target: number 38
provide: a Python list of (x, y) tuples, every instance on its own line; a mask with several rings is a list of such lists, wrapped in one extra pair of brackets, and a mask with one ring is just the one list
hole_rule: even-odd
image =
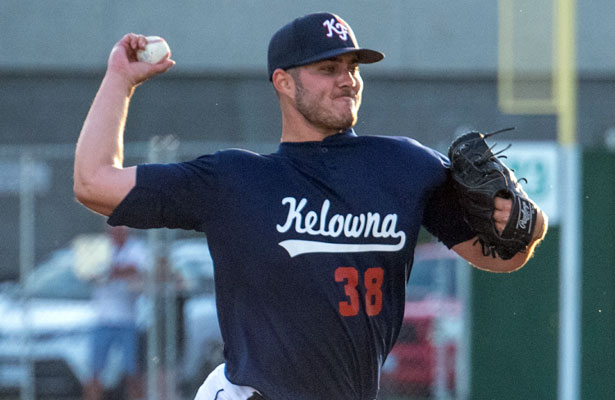
[[(339, 302), (339, 312), (343, 317), (354, 316), (358, 314), (360, 307), (360, 296), (357, 288), (359, 284), (359, 271), (353, 267), (340, 267), (335, 270), (335, 282), (345, 282), (344, 289), (347, 300)], [(365, 287), (365, 311), (368, 316), (374, 316), (379, 314), (382, 308), (382, 293), (381, 288), (383, 283), (384, 271), (381, 267), (377, 267), (367, 269), (364, 274), (363, 286)]]

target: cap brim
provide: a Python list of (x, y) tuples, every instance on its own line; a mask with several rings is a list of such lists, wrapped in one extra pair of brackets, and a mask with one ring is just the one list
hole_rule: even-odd
[(325, 52), (319, 54), (287, 67), (284, 69), (306, 65), (331, 58), (344, 54), (353, 53), (357, 54), (359, 63), (368, 64), (380, 61), (386, 56), (382, 53), (374, 50), (351, 47), (344, 48), (338, 48)]

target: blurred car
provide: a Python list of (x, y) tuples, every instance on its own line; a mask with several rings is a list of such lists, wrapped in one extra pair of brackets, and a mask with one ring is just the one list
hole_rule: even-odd
[[(0, 395), (16, 395), (28, 373), (27, 365), (31, 365), (37, 398), (59, 399), (63, 397), (80, 398), (83, 384), (91, 377), (90, 346), (93, 329), (96, 323), (96, 314), (91, 301), (92, 286), (89, 282), (79, 279), (75, 274), (73, 251), (70, 247), (56, 251), (45, 261), (34, 269), (23, 286), (23, 290), (15, 283), (4, 283), (0, 288)], [(178, 295), (184, 297), (183, 310), (183, 347), (186, 351), (178, 357), (178, 378), (185, 386), (192, 387), (202, 382), (210, 366), (221, 362), (222, 342), (217, 321), (213, 284), (213, 263), (205, 240), (185, 239), (175, 241), (169, 248), (169, 263), (175, 276), (181, 281), (181, 291)], [(119, 375), (121, 356), (118, 351), (112, 351), (102, 378), (105, 387), (112, 391), (121, 384)], [(151, 318), (151, 304), (144, 295), (139, 300), (139, 319), (143, 333)], [(28, 358), (32, 360), (30, 364), (23, 362)], [(204, 344), (209, 347), (204, 348), (196, 347)]]
[(396, 344), (387, 358), (383, 367), (381, 382), (383, 391), (387, 393), (404, 394), (426, 397), (446, 398), (457, 391), (457, 371), (459, 367), (458, 351), (461, 347), (464, 336), (464, 311), (459, 289), (459, 276), (463, 268), (468, 268), (467, 263), (452, 251), (441, 244), (430, 243), (417, 246), (415, 253), (415, 258), (406, 292), (406, 302), (403, 322)]

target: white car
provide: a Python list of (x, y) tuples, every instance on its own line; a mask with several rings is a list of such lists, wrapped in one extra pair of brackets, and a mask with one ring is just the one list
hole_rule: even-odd
[[(81, 396), (82, 385), (91, 377), (90, 345), (93, 329), (96, 323), (96, 315), (90, 299), (92, 287), (88, 282), (78, 279), (73, 268), (74, 258), (70, 247), (55, 252), (44, 262), (35, 268), (26, 281), (22, 291), (16, 283), (0, 285), (0, 395), (16, 394), (27, 377), (30, 364), (37, 396), (56, 398), (68, 396), (77, 398)], [(208, 372), (222, 360), (222, 342), (218, 326), (213, 288), (213, 264), (205, 240), (184, 239), (175, 241), (170, 248), (169, 260), (175, 274), (180, 277), (182, 291), (181, 295), (186, 299), (183, 308), (184, 353), (178, 356), (178, 378), (183, 387), (190, 391), (200, 384)], [(120, 384), (119, 369), (122, 355), (112, 352), (102, 378), (106, 388), (112, 390)], [(145, 333), (145, 326), (151, 322), (152, 308), (146, 296), (141, 296), (139, 318)]]

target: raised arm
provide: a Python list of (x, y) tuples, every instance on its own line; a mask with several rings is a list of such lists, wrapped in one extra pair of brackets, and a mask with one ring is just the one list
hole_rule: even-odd
[(96, 212), (108, 216), (136, 184), (136, 167), (123, 168), (124, 129), (131, 97), (136, 87), (143, 82), (153, 76), (164, 72), (174, 65), (169, 55), (155, 65), (137, 61), (137, 50), (145, 48), (146, 40), (144, 35), (127, 34), (114, 46), (109, 57), (106, 73), (83, 125), (77, 144), (74, 165), (74, 192), (76, 197), (83, 205)]

